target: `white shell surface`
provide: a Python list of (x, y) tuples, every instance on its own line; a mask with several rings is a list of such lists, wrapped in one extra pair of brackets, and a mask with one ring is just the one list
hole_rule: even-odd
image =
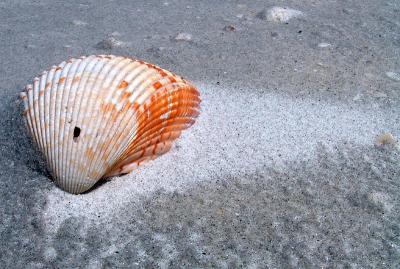
[(43, 154), (56, 183), (61, 188), (72, 193), (81, 193), (88, 190), (101, 178), (130, 172), (142, 163), (155, 158), (169, 150), (174, 140), (179, 137), (181, 131), (191, 126), (198, 114), (200, 101), (197, 89), (190, 83), (178, 76), (157, 66), (129, 58), (106, 55), (100, 55), (72, 59), (53, 67), (35, 79), (33, 85), (28, 85), (20, 96), (24, 104), (24, 115), (27, 127), (35, 143)]

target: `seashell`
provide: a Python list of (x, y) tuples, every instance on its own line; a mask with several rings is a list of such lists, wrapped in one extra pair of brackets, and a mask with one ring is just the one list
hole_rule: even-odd
[(35, 143), (43, 154), (56, 184), (64, 190), (75, 194), (87, 191), (102, 178), (129, 173), (138, 166), (165, 153), (171, 148), (173, 141), (179, 137), (182, 131), (192, 125), (199, 113), (200, 98), (197, 89), (188, 81), (160, 67), (134, 59), (109, 55), (83, 57), (63, 62), (47, 71), (43, 72), (41, 76), (34, 79), (33, 85), (28, 85), (20, 95), (24, 105), (24, 116), (28, 130)]

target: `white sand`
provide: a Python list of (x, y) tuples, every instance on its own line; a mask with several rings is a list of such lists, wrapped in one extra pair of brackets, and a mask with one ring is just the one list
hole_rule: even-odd
[(44, 213), (46, 225), (50, 233), (55, 232), (62, 221), (71, 216), (81, 217), (98, 222), (108, 222), (116, 214), (123, 214), (119, 209), (143, 196), (147, 196), (161, 188), (170, 191), (184, 192), (188, 186), (204, 181), (209, 181), (228, 176), (254, 172), (264, 166), (273, 167), (278, 170), (285, 170), (285, 162), (301, 158), (312, 159), (319, 142), (329, 148), (346, 141), (362, 145), (372, 145), (378, 134), (388, 131), (399, 137), (396, 119), (396, 111), (383, 111), (377, 107), (361, 106), (357, 103), (357, 108), (340, 104), (335, 105), (322, 102), (316, 102), (311, 99), (294, 99), (283, 95), (263, 94), (261, 90), (248, 89), (244, 90), (228, 89), (218, 86), (196, 83), (201, 92), (202, 102), (202, 111), (197, 123), (185, 133), (170, 152), (154, 161), (141, 167), (137, 171), (125, 176), (116, 178), (109, 182), (86, 194), (77, 196), (66, 193), (55, 187), (48, 194), (47, 208)]

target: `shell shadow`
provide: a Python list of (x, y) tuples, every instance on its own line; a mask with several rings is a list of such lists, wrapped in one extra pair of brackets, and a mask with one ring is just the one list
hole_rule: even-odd
[(47, 169), (42, 155), (33, 143), (26, 129), (22, 114), (22, 104), (19, 103), (18, 97), (15, 97), (5, 104), (0, 112), (0, 121), (2, 128), (0, 133), (2, 138), (2, 144), (5, 154), (2, 158), (6, 158), (15, 165), (21, 164), (38, 173), (51, 179), (51, 174)]

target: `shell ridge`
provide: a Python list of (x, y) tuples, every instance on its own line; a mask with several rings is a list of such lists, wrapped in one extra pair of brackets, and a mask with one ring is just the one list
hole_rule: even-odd
[[(143, 91), (149, 86), (156, 80), (158, 79), (159, 74), (152, 69), (147, 66), (143, 70), (132, 82), (133, 94), (138, 91)], [(134, 135), (135, 129), (131, 128), (128, 128), (129, 133), (126, 135), (122, 132), (119, 133), (107, 147), (105, 150), (107, 152), (117, 144), (117, 143), (122, 144), (109, 158), (111, 164), (109, 170), (113, 165), (118, 155), (121, 155), (124, 150), (129, 146), (129, 142)], [(128, 108), (123, 115), (119, 123), (120, 124), (125, 121), (125, 117), (136, 119), (136, 111), (131, 109)], [(131, 105), (135, 101), (128, 100)], [(126, 139), (121, 138), (124, 134)], [(139, 86), (142, 86), (142, 89), (138, 89)], [(137, 120), (134, 121), (137, 122)], [(116, 127), (119, 128), (119, 126)]]
[[(104, 57), (101, 61), (103, 66), (98, 70), (97, 74), (94, 78), (94, 82), (86, 85), (85, 90), (90, 92), (87, 102), (87, 104), (84, 108), (82, 116), (78, 120), (78, 122), (81, 122), (82, 127), (85, 126), (85, 131), (82, 136), (82, 143), (77, 149), (74, 153), (75, 157), (74, 158), (77, 163), (79, 167), (85, 167), (86, 175), (81, 176), (82, 169), (77, 169), (73, 172), (72, 177), (76, 179), (77, 184), (89, 181), (91, 185), (86, 184), (86, 186), (84, 186), (85, 190), (91, 187), (99, 179), (91, 179), (87, 174), (91, 172), (87, 167), (81, 160), (81, 158), (84, 154), (83, 150), (87, 149), (86, 147), (89, 140), (94, 139), (91, 138), (92, 128), (95, 121), (90, 121), (86, 125), (85, 121), (91, 118), (94, 111), (99, 118), (99, 113), (98, 109), (93, 109), (99, 107), (95, 105), (97, 101), (101, 102), (100, 97), (109, 95), (109, 89), (103, 89), (104, 87), (99, 86), (103, 86), (104, 80), (108, 77), (114, 72), (114, 76), (118, 75), (118, 70), (120, 70), (120, 65), (124, 65), (124, 57), (113, 57), (112, 59), (108, 59)], [(94, 89), (100, 89), (98, 90), (92, 90)], [(89, 110), (86, 108), (92, 108)], [(113, 82), (113, 79), (110, 80)]]
[[(115, 73), (111, 80), (108, 76), (104, 76), (103, 80), (96, 80), (97, 84), (93, 85), (93, 87), (99, 87), (101, 90), (96, 94), (98, 94), (93, 106), (97, 109), (92, 109), (92, 113), (90, 114), (89, 118), (93, 117), (93, 114), (97, 115), (96, 119), (90, 122), (89, 126), (87, 127), (90, 131), (90, 137), (92, 138), (86, 140), (78, 156), (79, 162), (85, 165), (87, 173), (87, 175), (84, 175), (84, 171), (78, 171), (77, 178), (80, 178), (84, 176), (91, 176), (90, 173), (97, 173), (96, 169), (92, 171), (92, 167), (90, 166), (91, 160), (87, 160), (86, 151), (92, 149), (92, 150), (97, 148), (93, 147), (95, 142), (102, 137), (99, 136), (94, 138), (94, 134), (98, 133), (104, 125), (104, 113), (100, 113), (99, 107), (101, 106), (102, 100), (97, 97), (104, 94), (108, 96), (106, 98), (112, 98), (115, 92), (116, 86), (114, 85), (116, 81), (118, 76), (122, 76), (121, 73), (132, 63), (130, 59), (124, 58), (117, 58), (115, 62), (111, 61), (105, 61), (107, 68), (105, 66), (101, 73), (105, 73), (111, 74), (111, 71)], [(95, 154), (93, 159), (97, 159), (100, 158), (100, 154)], [(106, 83), (111, 83), (110, 88)], [(81, 151), (85, 150), (85, 152)], [(99, 178), (95, 178), (96, 180)]]
[[(103, 161), (103, 156), (106, 152), (101, 145), (106, 144), (106, 141), (115, 137), (115, 132), (119, 130), (115, 126), (123, 121), (118, 122), (117, 124), (113, 123), (113, 117), (115, 117), (115, 108), (119, 106), (121, 97), (126, 90), (126, 88), (120, 88), (121, 83), (124, 81), (129, 84), (131, 80), (132, 78), (131, 74), (139, 67), (138, 63), (130, 59), (126, 66), (123, 66), (122, 70), (119, 75), (113, 79), (115, 83), (112, 88), (112, 95), (109, 96), (109, 100), (101, 105), (107, 107), (110, 105), (112, 109), (108, 110), (108, 109), (103, 113), (100, 119), (103, 124), (101, 129), (97, 129), (96, 132), (100, 132), (104, 130), (109, 130), (103, 138), (99, 137), (94, 140), (92, 146), (93, 149), (96, 149), (97, 154), (97, 158), (90, 160), (88, 166), (90, 171), (94, 171), (100, 173), (100, 168)], [(117, 101), (114, 102), (115, 98), (118, 98)], [(130, 77), (131, 79), (127, 79)]]
[[(135, 61), (135, 63), (140, 63), (127, 75), (130, 77), (130, 81), (128, 86), (125, 91), (125, 92), (129, 92), (130, 90), (134, 90), (134, 88), (136, 81), (141, 75), (147, 71), (148, 71), (146, 67), (142, 65), (139, 61)], [(118, 125), (111, 123), (113, 122), (108, 119), (113, 115), (108, 115), (108, 117), (106, 121), (107, 123), (105, 128), (109, 127), (109, 124), (111, 124), (112, 131), (108, 132), (106, 139), (113, 138), (113, 141), (116, 141), (112, 135), (114, 130), (118, 130), (119, 127), (124, 121), (126, 117), (126, 112), (130, 112), (128, 111), (124, 111), (125, 113), (120, 117), (121, 119), (118, 124)], [(103, 156), (108, 148), (104, 146), (106, 146), (103, 141), (103, 146), (100, 147), (100, 151), (98, 155)], [(97, 159), (95, 163), (92, 165), (97, 168), (96, 169), (100, 166), (102, 161), (101, 159)], [(125, 100), (125, 104), (129, 103), (129, 100)], [(119, 147), (123, 149), (123, 146)]]
[[(179, 121), (182, 119), (193, 119), (192, 115), (190, 117), (183, 115), (177, 114), (177, 113), (167, 119), (161, 119), (160, 116), (164, 113), (165, 109), (163, 109), (163, 110), (156, 114), (155, 117), (148, 122), (138, 127), (138, 132), (141, 136), (146, 137), (150, 134), (156, 129), (160, 129), (161, 132), (163, 130), (162, 129), (158, 127), (161, 125), (165, 125), (169, 122), (174, 123), (176, 123), (172, 121)], [(178, 112), (182, 108), (181, 104), (177, 103), (175, 103), (176, 108), (175, 106), (172, 110), (169, 110), (170, 115), (172, 113)], [(198, 103), (193, 103), (193, 106), (197, 106), (200, 104)], [(193, 113), (198, 113), (198, 111), (193, 108), (191, 108), (191, 109), (196, 112)], [(138, 145), (136, 144), (132, 144), (131, 147)], [(138, 140), (137, 143), (138, 143), (142, 140)]]
[[(77, 83), (73, 84), (69, 90), (69, 93), (66, 102), (66, 106), (64, 126), (62, 130), (62, 134), (61, 147), (63, 149), (59, 158), (59, 161), (61, 166), (59, 172), (61, 178), (65, 178), (67, 169), (66, 165), (68, 162), (68, 145), (66, 142), (66, 138), (70, 133), (71, 126), (70, 121), (72, 121), (73, 115), (74, 102), (76, 98), (77, 92), (81, 84), (82, 80), (80, 79)], [(93, 58), (94, 57), (88, 57), (79, 60), (81, 60), (78, 65), (76, 69), (76, 73), (82, 75), (86, 69)]]
[(48, 73), (47, 71), (43, 72), (40, 78), (39, 86), (38, 91), (38, 108), (40, 124), (40, 129), (42, 133), (42, 141), (44, 148), (44, 155), (47, 161), (50, 157), (48, 153), (49, 153), (48, 146), (48, 142), (46, 138), (46, 129), (44, 119), (44, 87), (47, 79)]
[[(132, 134), (128, 140), (127, 142), (127, 146), (125, 152), (125, 153), (120, 154), (122, 153), (114, 154), (113, 159), (115, 155), (117, 156), (120, 155), (115, 162), (116, 164), (122, 157), (123, 159), (125, 154), (126, 156), (127, 151), (132, 146), (132, 142), (136, 139), (138, 139), (138, 135), (142, 135), (141, 134), (139, 131), (140, 127), (141, 129), (141, 125), (140, 116), (144, 113), (140, 111), (140, 107), (135, 111), (133, 116), (136, 117), (138, 124), (137, 128), (136, 129)], [(166, 85), (166, 87), (168, 86), (170, 85)]]
[(23, 115), (23, 116), (28, 126), (28, 131), (31, 136), (35, 142), (36, 143), (32, 124), (31, 119), (29, 115), (29, 102), (27, 93), (27, 89), (25, 88), (23, 92), (20, 93), (20, 97), (23, 101), (24, 106)]
[[(74, 147), (73, 139), (70, 138), (73, 133), (73, 131), (77, 125), (77, 121), (80, 115), (80, 109), (82, 104), (82, 100), (85, 94), (86, 85), (92, 73), (90, 73), (92, 70), (100, 61), (97, 57), (92, 57), (88, 59), (88, 62), (85, 68), (79, 85), (76, 89), (72, 111), (70, 123), (65, 134), (66, 144), (67, 151), (65, 155), (65, 162), (71, 163), (68, 167), (64, 166), (63, 177), (66, 182), (66, 188), (71, 192), (75, 193), (75, 190), (73, 188), (75, 184), (74, 179), (70, 177), (71, 171), (75, 170), (77, 165), (73, 159)], [(85, 75), (86, 70), (90, 75)]]
[(79, 101), (80, 103), (76, 120), (74, 125), (74, 134), (76, 128), (79, 128), (80, 132), (79, 140), (74, 141), (70, 136), (67, 139), (72, 146), (71, 157), (75, 165), (73, 170), (69, 170), (69, 173), (67, 177), (73, 179), (73, 183), (71, 189), (75, 192), (81, 192), (85, 190), (95, 183), (83, 179), (75, 176), (81, 171), (79, 170), (84, 169), (83, 164), (79, 162), (80, 153), (84, 143), (87, 138), (90, 131), (89, 126), (91, 122), (87, 123), (86, 119), (87, 119), (93, 104), (95, 98), (94, 97), (99, 94), (99, 90), (95, 87), (96, 83), (103, 73), (108, 67), (107, 63), (104, 58), (98, 56), (99, 59), (90, 72), (90, 74), (86, 83), (82, 90), (82, 96)]
[(52, 142), (50, 136), (50, 127), (51, 129), (50, 120), (49, 106), (50, 102), (50, 86), (55, 74), (55, 66), (53, 66), (48, 73), (46, 80), (46, 83), (44, 89), (44, 97), (43, 95), (44, 101), (44, 107), (43, 112), (45, 116), (44, 120), (45, 122), (46, 129), (45, 130), (45, 138), (48, 142), (47, 143), (47, 150), (51, 160), (51, 165), (49, 166), (54, 166), (53, 160), (52, 157)]
[[(109, 147), (107, 146), (105, 142), (110, 139), (114, 139), (115, 133), (118, 129), (117, 125), (113, 123), (113, 122), (109, 119), (113, 117), (113, 113), (107, 113), (106, 117), (104, 121), (101, 129), (106, 129), (106, 130), (110, 129), (110, 130), (105, 138), (104, 137), (105, 141), (99, 139), (97, 144), (96, 145), (100, 144), (101, 145), (99, 149), (99, 154), (102, 158), (99, 158), (89, 165), (97, 170), (103, 161), (104, 155), (108, 153), (107, 152)], [(147, 70), (143, 69), (141, 65), (135, 65), (133, 69), (130, 74), (128, 72), (127, 76), (131, 76), (130, 82), (128, 87), (142, 74)], [(122, 118), (119, 123), (118, 126), (122, 123), (125, 118), (126, 114), (125, 114), (120, 117)], [(129, 102), (129, 100), (125, 100), (125, 102)], [(127, 129), (125, 129), (121, 132), (123, 132)], [(122, 147), (121, 145), (120, 148)]]
[[(117, 161), (116, 159), (115, 165), (120, 162), (127, 157), (133, 149), (131, 148), (136, 146), (136, 140), (139, 140), (143, 138), (140, 137), (144, 137), (146, 136), (142, 133), (139, 133), (139, 128), (141, 127), (138, 127), (134, 136), (132, 136), (132, 140), (130, 140), (128, 146), (128, 150), (123, 154), (121, 156)], [(169, 90), (172, 90), (172, 94), (173, 93), (177, 91), (188, 89), (186, 85), (179, 84), (182, 86), (180, 87), (176, 87), (175, 83), (171, 83), (165, 85), (159, 89), (161, 93), (163, 91), (167, 92), (163, 95), (160, 96), (167, 96), (171, 95), (171, 91), (170, 93)], [(146, 128), (146, 125), (151, 123), (150, 122), (146, 122), (142, 128)], [(137, 119), (141, 115), (136, 115)], [(156, 96), (155, 92), (152, 96)], [(133, 139), (136, 135), (137, 139)], [(113, 171), (114, 167), (110, 169)], [(150, 96), (147, 97), (150, 98)], [(150, 105), (149, 108), (150, 110)], [(188, 127), (184, 128), (185, 129)]]
[[(70, 165), (70, 169), (66, 170), (68, 171), (66, 178), (71, 179), (71, 191), (75, 193), (81, 191), (77, 189), (80, 188), (87, 189), (87, 187), (85, 182), (80, 178), (75, 177), (76, 173), (80, 170), (82, 166), (77, 160), (78, 153), (80, 150), (83, 137), (88, 131), (87, 126), (85, 126), (83, 121), (87, 115), (86, 116), (87, 110), (92, 101), (92, 96), (98, 92), (93, 89), (93, 85), (103, 69), (106, 65), (105, 61), (101, 57), (97, 57), (92, 60), (96, 62), (89, 71), (90, 73), (86, 82), (82, 88), (79, 92), (82, 94), (78, 100), (79, 105), (77, 110), (76, 117), (71, 121), (74, 123), (69, 130), (73, 130), (67, 137), (67, 141), (71, 148), (70, 161), (74, 165)], [(74, 141), (72, 134), (74, 134), (76, 128), (80, 129), (80, 133), (79, 140), (76, 142)]]
[[(89, 69), (90, 71), (91, 65), (95, 65), (94, 56), (84, 57), (81, 62), (77, 68), (77, 73), (80, 77), (79, 81), (72, 85), (68, 98), (65, 118), (66, 122), (63, 129), (63, 136), (62, 145), (63, 149), (61, 159), (64, 164), (67, 164), (71, 159), (70, 146), (69, 141), (70, 143), (70, 137), (73, 132), (72, 130), (74, 117), (76, 116), (76, 112), (78, 101), (77, 101), (81, 94), (80, 90), (82, 86), (86, 83), (87, 77), (83, 74)], [(60, 173), (62, 178), (67, 178), (68, 168), (66, 165), (63, 165)], [(67, 182), (68, 184), (68, 188), (71, 188), (71, 182)]]
[(58, 135), (60, 127), (59, 122), (60, 117), (62, 108), (62, 99), (64, 94), (66, 79), (65, 79), (70, 70), (71, 66), (70, 62), (66, 62), (66, 64), (60, 69), (60, 73), (59, 77), (55, 82), (55, 91), (53, 96), (55, 100), (54, 101), (55, 106), (53, 116), (54, 117), (52, 134), (53, 146), (52, 150), (53, 154), (53, 163), (54, 161), (53, 173), (59, 177), (60, 175), (59, 171), (58, 171), (61, 164), (57, 160), (57, 155), (58, 155), (57, 151), (59, 147)]
[(36, 128), (34, 119), (33, 102), (33, 87), (32, 85), (28, 85), (27, 88), (28, 104), (28, 108), (27, 115), (29, 118), (31, 123), (33, 135), (33, 138), (35, 142), (37, 148), (40, 150), (40, 146), (39, 142), (38, 133), (36, 132)]
[(161, 132), (159, 126), (155, 126), (152, 130), (149, 130), (149, 133), (145, 133), (140, 136), (143, 137), (139, 140), (134, 142), (127, 152), (124, 157), (120, 162), (124, 162), (130, 155), (135, 154), (145, 148), (149, 147), (153, 144), (158, 144), (153, 140), (157, 139), (164, 140), (162, 137), (171, 133), (176, 132), (180, 132), (189, 127), (193, 124), (193, 118), (189, 117), (177, 117), (172, 119), (170, 124), (162, 129)]
[(60, 121), (61, 111), (63, 110), (62, 106), (63, 104), (63, 100), (65, 97), (67, 89), (66, 88), (66, 78), (67, 78), (72, 66), (69, 60), (61, 71), (59, 79), (56, 81), (55, 96), (54, 127), (53, 125), (54, 130), (52, 134), (53, 144), (53, 150), (52, 148), (53, 156), (53, 161), (55, 162), (54, 171), (56, 175), (60, 176), (59, 170), (63, 163), (59, 162), (58, 159), (59, 151), (58, 153), (59, 145)]
[(37, 76), (34, 80), (32, 92), (33, 100), (32, 106), (34, 126), (35, 126), (38, 139), (39, 148), (42, 153), (44, 157), (46, 157), (43, 153), (44, 147), (42, 137), (41, 138), (40, 121), (38, 107), (38, 89), (39, 85), (38, 84), (39, 79)]
[[(48, 94), (50, 94), (49, 99), (50, 99), (49, 110), (49, 121), (50, 119), (49, 126), (50, 145), (51, 149), (51, 156), (55, 156), (56, 145), (54, 139), (55, 128), (55, 124), (56, 118), (55, 120), (56, 110), (56, 102), (57, 96), (58, 82), (62, 74), (63, 69), (67, 63), (65, 61), (56, 66), (56, 67), (52, 82), (51, 87)], [(54, 178), (56, 183), (58, 183), (60, 179), (59, 176), (53, 167), (57, 166), (55, 158), (52, 158), (52, 161), (50, 165), (51, 167), (51, 172)]]
[(68, 123), (67, 124), (66, 112), (68, 108), (69, 102), (73, 89), (73, 82), (78, 69), (84, 59), (74, 59), (74, 58), (70, 60), (70, 66), (68, 71), (65, 76), (65, 83), (62, 89), (62, 96), (59, 108), (58, 120), (58, 124), (59, 128), (57, 128), (58, 132), (58, 135), (56, 135), (55, 144), (58, 147), (54, 149), (56, 153), (54, 157), (57, 161), (57, 173), (61, 178), (63, 169), (66, 164), (63, 159), (64, 149), (63, 145), (64, 139), (64, 135), (65, 127)]

